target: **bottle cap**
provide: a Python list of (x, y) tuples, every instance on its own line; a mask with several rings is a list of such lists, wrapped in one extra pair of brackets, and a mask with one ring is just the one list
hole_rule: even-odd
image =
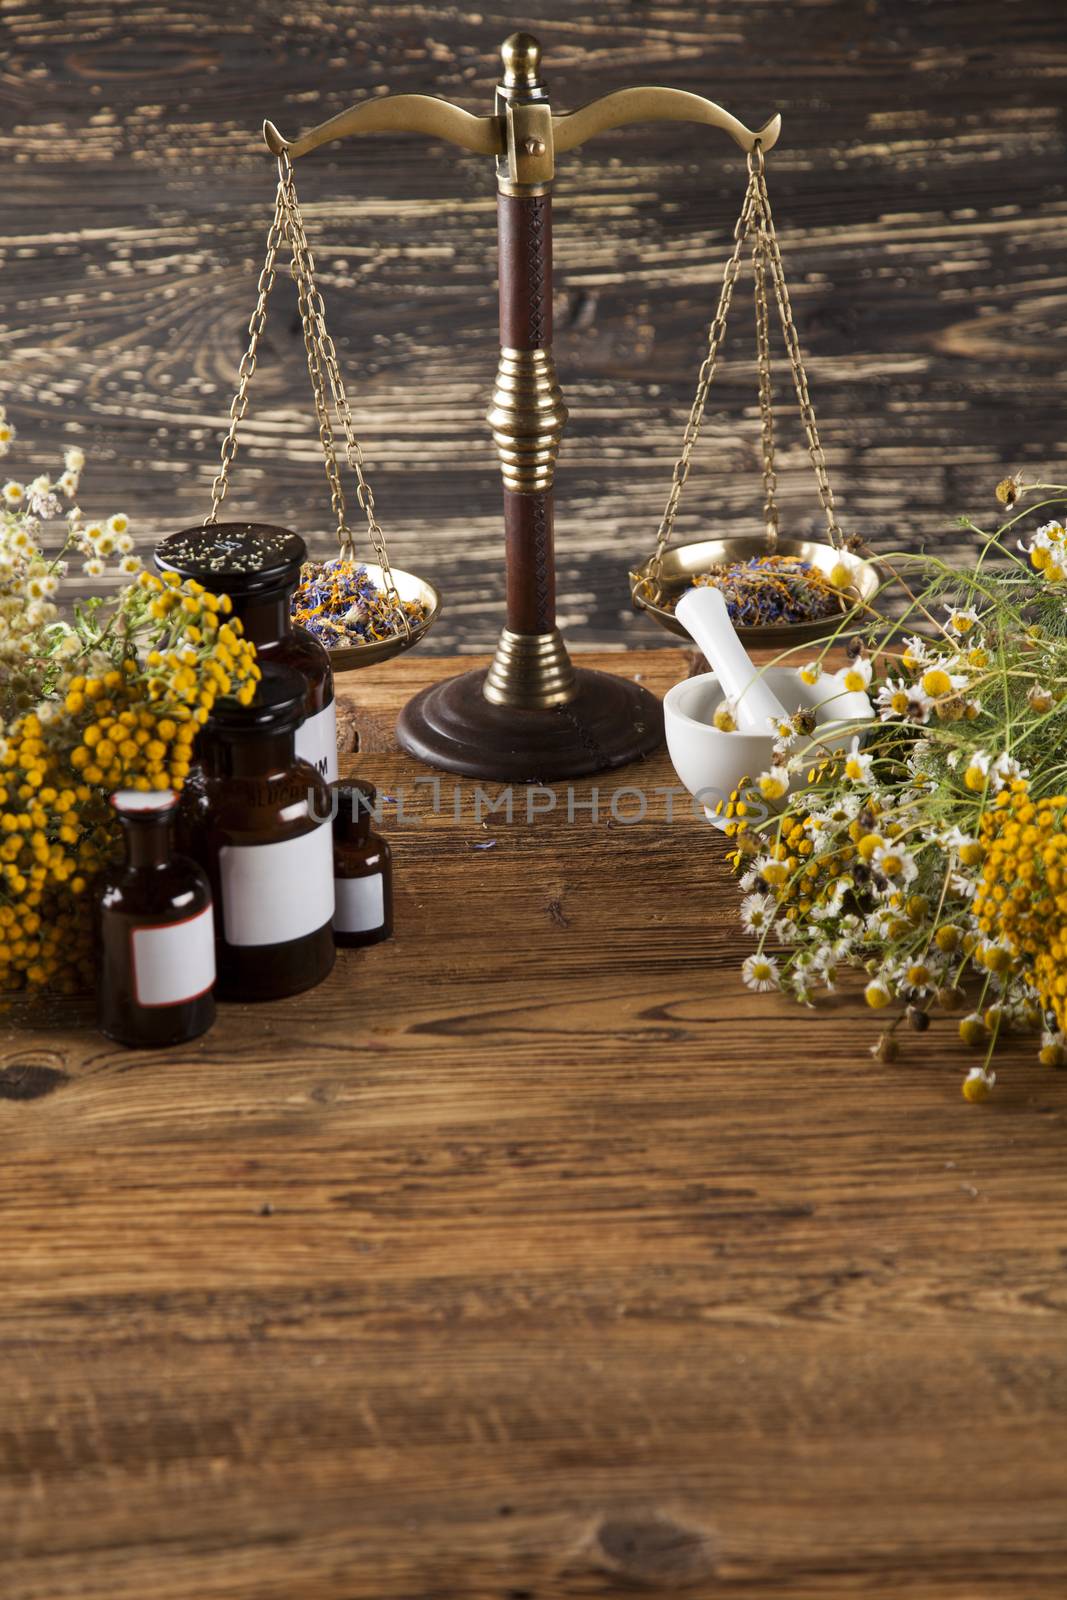
[(345, 778), (332, 781), (331, 789), (337, 796), (337, 807), (333, 822), (335, 837), (360, 843), (365, 842), (369, 834), (372, 813), (376, 804), (377, 795), (376, 786), (365, 780)]
[(120, 817), (161, 819), (169, 816), (180, 802), (176, 791), (167, 789), (142, 791), (136, 790), (119, 790), (110, 795), (110, 804)]
[(299, 535), (281, 526), (243, 522), (227, 522), (187, 529), (168, 536), (155, 547), (154, 562), (159, 572), (174, 572), (183, 579), (192, 578), (212, 593), (226, 593), (235, 599), (281, 592), (297, 586), (301, 566), (308, 556), (305, 542)]
[(261, 676), (251, 703), (245, 707), (233, 696), (222, 697), (216, 700), (204, 729), (206, 733), (224, 739), (272, 734), (295, 728), (305, 719), (306, 681), (302, 674), (281, 664), (260, 661)]

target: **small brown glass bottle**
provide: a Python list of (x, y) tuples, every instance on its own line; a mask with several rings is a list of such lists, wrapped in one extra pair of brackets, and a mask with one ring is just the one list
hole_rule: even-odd
[(303, 538), (288, 529), (272, 525), (237, 522), (188, 529), (166, 537), (155, 547), (154, 558), (157, 569), (195, 580), (210, 592), (230, 595), (234, 613), (261, 660), (275, 662), (300, 672), (306, 681), (305, 718), (296, 735), (296, 752), (330, 782), (337, 776), (337, 728), (332, 672), (327, 651), (311, 634), (291, 621), (290, 603), (308, 553)]
[(319, 774), (295, 754), (295, 734), (303, 713), (304, 685), (299, 675), (287, 667), (266, 663), (252, 703), (246, 708), (231, 698), (217, 700), (197, 742), (197, 759), (183, 789), (180, 822), (184, 844), (208, 875), (214, 894), (218, 996), (226, 999), (267, 1000), (308, 990), (328, 975), (335, 957), (332, 929), (334, 902), (329, 788)]
[(137, 1047), (171, 1046), (203, 1035), (214, 1021), (215, 950), (211, 893), (207, 878), (194, 861), (172, 852), (172, 822), (179, 803), (175, 791), (118, 791), (110, 798), (124, 832), (125, 860), (105, 870), (97, 895), (97, 1001), (99, 1030), (119, 1043)]
[(339, 780), (332, 785), (337, 807), (333, 820), (333, 849), (335, 904), (333, 927), (336, 944), (348, 947), (372, 945), (391, 936), (393, 930), (391, 851), (387, 841), (371, 831), (370, 824), (376, 801), (376, 789), (369, 783), (358, 780)]

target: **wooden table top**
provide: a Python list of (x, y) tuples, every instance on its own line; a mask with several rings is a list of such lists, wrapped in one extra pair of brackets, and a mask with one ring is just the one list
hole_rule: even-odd
[[(78, 1002), (58, 1004), (35, 1030), (9, 1018), (0, 1032), (0, 1586), (4, 1600), (491, 1600), (675, 1591), (758, 1600), (867, 1594), (988, 1600), (1062, 1596), (1067, 1578), (1066, 1078), (1009, 1055), (992, 1104), (969, 1108), (958, 1090), (966, 1057), (942, 1023), (887, 1068), (868, 1057), (873, 1021), (851, 997), (806, 1011), (742, 988), (735, 895), (718, 836), (660, 794), (641, 823), (611, 817), (614, 792), (672, 783), (667, 756), (596, 780), (601, 811), (550, 812), (474, 818), (474, 785), (443, 778), (439, 794), (391, 742), (395, 710), (418, 686), (458, 664), (414, 654), (342, 682), (363, 749), (349, 764), (395, 798), (386, 822), (397, 861), (397, 936), (384, 947), (341, 954), (333, 977), (315, 994), (259, 1007), (229, 1006), (202, 1042), (162, 1054), (127, 1052), (93, 1035)], [(659, 692), (685, 670), (680, 651), (586, 659), (635, 674)]]

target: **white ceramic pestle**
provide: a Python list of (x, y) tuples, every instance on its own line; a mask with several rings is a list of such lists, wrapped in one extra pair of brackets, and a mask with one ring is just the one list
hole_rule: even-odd
[(729, 704), (740, 732), (767, 734), (772, 720), (786, 721), (789, 714), (750, 658), (732, 624), (724, 596), (718, 589), (709, 586), (689, 588), (677, 602), (674, 613), (703, 653)]

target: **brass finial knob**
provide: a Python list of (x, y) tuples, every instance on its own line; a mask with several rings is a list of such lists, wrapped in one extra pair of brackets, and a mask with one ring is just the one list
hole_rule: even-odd
[(515, 32), (506, 39), (500, 49), (504, 70), (503, 84), (507, 88), (529, 87), (534, 88), (541, 84), (541, 47), (537, 39), (525, 32)]

